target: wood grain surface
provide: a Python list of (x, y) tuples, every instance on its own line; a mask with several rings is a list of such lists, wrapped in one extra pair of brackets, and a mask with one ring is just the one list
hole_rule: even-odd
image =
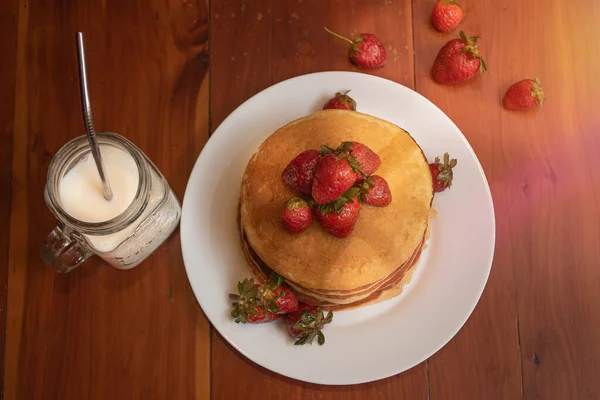
[(456, 35), (439, 34), (429, 22), (434, 2), (415, 2), (414, 17), (415, 53), (415, 71), (417, 91), (427, 97), (445, 112), (457, 125), (469, 141), (481, 162), (490, 185), (496, 213), (497, 233), (495, 256), (491, 273), (484, 293), (471, 317), (453, 340), (430, 359), (430, 389), (432, 398), (469, 399), (515, 399), (521, 397), (521, 366), (518, 337), (513, 274), (514, 261), (511, 257), (510, 226), (505, 217), (507, 210), (504, 191), (495, 184), (502, 178), (505, 169), (504, 156), (498, 149), (502, 148), (502, 126), (496, 123), (505, 112), (500, 106), (498, 81), (499, 57), (497, 44), (502, 38), (502, 32), (495, 31), (493, 19), (501, 6), (492, 1), (474, 2), (464, 2), (466, 17), (460, 27), (468, 35), (481, 35), (480, 48), (489, 68), (490, 72), (464, 85), (453, 87), (439, 85), (430, 77), (430, 69), (440, 47)]
[[(0, 237), (0, 339), (5, 343), (6, 324), (8, 263), (9, 253), (9, 238), (10, 214), (12, 170), (12, 145), (14, 126), (14, 109), (16, 74), (17, 0), (1, 2), (0, 7), (0, 53), (4, 55), (4, 60), (0, 64), (0, 187), (4, 188), (0, 192), (0, 229), (5, 230)], [(4, 361), (5, 349), (4, 343), (0, 348), (0, 360)], [(0, 379), (0, 385), (3, 385), (4, 373)]]
[[(0, 192), (0, 290), (0, 358), (3, 362), (3, 398), (10, 399), (469, 399), (600, 399), (600, 260), (600, 120), (596, 103), (600, 89), (600, 39), (595, 30), (600, 22), (600, 4), (594, 0), (580, 0), (576, 6), (557, 0), (543, 2), (463, 0), (466, 16), (460, 27), (469, 35), (481, 35), (480, 46), (490, 71), (465, 85), (450, 87), (434, 83), (429, 71), (438, 49), (455, 35), (436, 32), (429, 22), (433, 0), (211, 0), (122, 1), (100, 0), (81, 2), (12, 0), (0, 3), (0, 134), (0, 184), (7, 189)], [(43, 190), (49, 161), (61, 145), (84, 132), (80, 114), (74, 32), (85, 32), (92, 100), (98, 131), (116, 131), (131, 139), (157, 164), (181, 200), (191, 168), (209, 135), (241, 103), (270, 85), (301, 74), (327, 70), (359, 71), (347, 59), (347, 44), (324, 33), (324, 25), (342, 34), (376, 33), (387, 48), (388, 62), (384, 68), (365, 72), (385, 77), (417, 90), (441, 108), (462, 130), (480, 159), (491, 187), (496, 214), (497, 236), (493, 268), (485, 290), (473, 314), (455, 338), (429, 360), (402, 374), (373, 383), (338, 387), (314, 385), (288, 379), (253, 364), (232, 348), (209, 324), (191, 292), (181, 257), (178, 232), (139, 268), (122, 273), (93, 258), (69, 275), (56, 275), (40, 260), (39, 245), (56, 222), (44, 203)], [(548, 99), (540, 112), (508, 112), (501, 107), (501, 97), (511, 83), (535, 75), (541, 77)]]
[(80, 111), (75, 43), (75, 31), (85, 32), (91, 95), (97, 131), (117, 131), (137, 144), (160, 168), (178, 196), (182, 198), (191, 167), (208, 136), (208, 20), (205, 2), (125, 2), (115, 1), (66, 3), (58, 1), (32, 2), (21, 0), (19, 6), (17, 52), (12, 208), (10, 231), (10, 255), (4, 397), (10, 399), (209, 398), (209, 364), (210, 344), (208, 323), (192, 295), (182, 262), (177, 233), (141, 266), (123, 273), (94, 258), (68, 275), (57, 275), (45, 265), (39, 255), (40, 243), (56, 222), (44, 204), (43, 193), (47, 168), (53, 155), (67, 140), (84, 133)]

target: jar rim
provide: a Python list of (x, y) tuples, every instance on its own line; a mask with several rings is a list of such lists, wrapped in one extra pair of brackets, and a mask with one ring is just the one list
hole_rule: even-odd
[(138, 186), (133, 200), (124, 211), (109, 220), (98, 222), (86, 222), (73, 217), (64, 210), (59, 199), (58, 184), (75, 158), (87, 153), (91, 153), (91, 149), (86, 135), (79, 136), (71, 140), (59, 149), (53, 158), (48, 169), (45, 191), (45, 201), (60, 221), (78, 231), (85, 234), (96, 236), (100, 236), (114, 233), (126, 228), (139, 218), (148, 204), (150, 190), (152, 185), (149, 167), (145, 161), (142, 152), (135, 145), (125, 138), (113, 132), (96, 133), (98, 145), (113, 145), (125, 151), (131, 155), (138, 169)]

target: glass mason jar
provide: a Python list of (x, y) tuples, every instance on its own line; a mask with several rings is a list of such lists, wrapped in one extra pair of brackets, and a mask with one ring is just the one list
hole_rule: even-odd
[(98, 255), (114, 267), (120, 269), (129, 269), (135, 267), (155, 251), (170, 235), (178, 225), (181, 213), (180, 204), (164, 177), (151, 161), (132, 143), (116, 133), (97, 133), (97, 141), (100, 146), (113, 146), (128, 153), (134, 161), (138, 172), (138, 186), (133, 200), (125, 210), (114, 218), (101, 222), (87, 222), (76, 219), (67, 213), (62, 206), (59, 191), (59, 184), (64, 177), (75, 165), (86, 157), (92, 157), (87, 137), (82, 135), (70, 141), (57, 152), (49, 167), (45, 189), (45, 202), (58, 220), (58, 224), (45, 240), (41, 248), (41, 255), (47, 263), (58, 272), (69, 272), (93, 255)]

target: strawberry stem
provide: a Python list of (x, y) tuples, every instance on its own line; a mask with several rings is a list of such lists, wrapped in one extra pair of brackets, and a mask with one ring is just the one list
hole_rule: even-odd
[(337, 37), (350, 43), (350, 44), (354, 44), (354, 42), (352, 40), (338, 34), (330, 30), (326, 27), (324, 27), (327, 32)]

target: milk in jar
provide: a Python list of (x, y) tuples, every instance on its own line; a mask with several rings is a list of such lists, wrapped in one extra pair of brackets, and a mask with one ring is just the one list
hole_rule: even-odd
[[(113, 193), (113, 199), (109, 201), (104, 199), (102, 183), (92, 155), (83, 137), (77, 138), (60, 150), (50, 166), (49, 177), (46, 187), (46, 201), (61, 223), (49, 236), (43, 249), (44, 257), (55, 269), (67, 271), (73, 268), (90, 255), (96, 254), (117, 268), (128, 269), (136, 266), (154, 251), (171, 234), (178, 224), (181, 212), (180, 205), (163, 176), (150, 160), (133, 144), (117, 134), (105, 133), (97, 136), (106, 171)], [(78, 259), (74, 266), (68, 266), (71, 257), (63, 257), (72, 243), (79, 246), (75, 252)]]

